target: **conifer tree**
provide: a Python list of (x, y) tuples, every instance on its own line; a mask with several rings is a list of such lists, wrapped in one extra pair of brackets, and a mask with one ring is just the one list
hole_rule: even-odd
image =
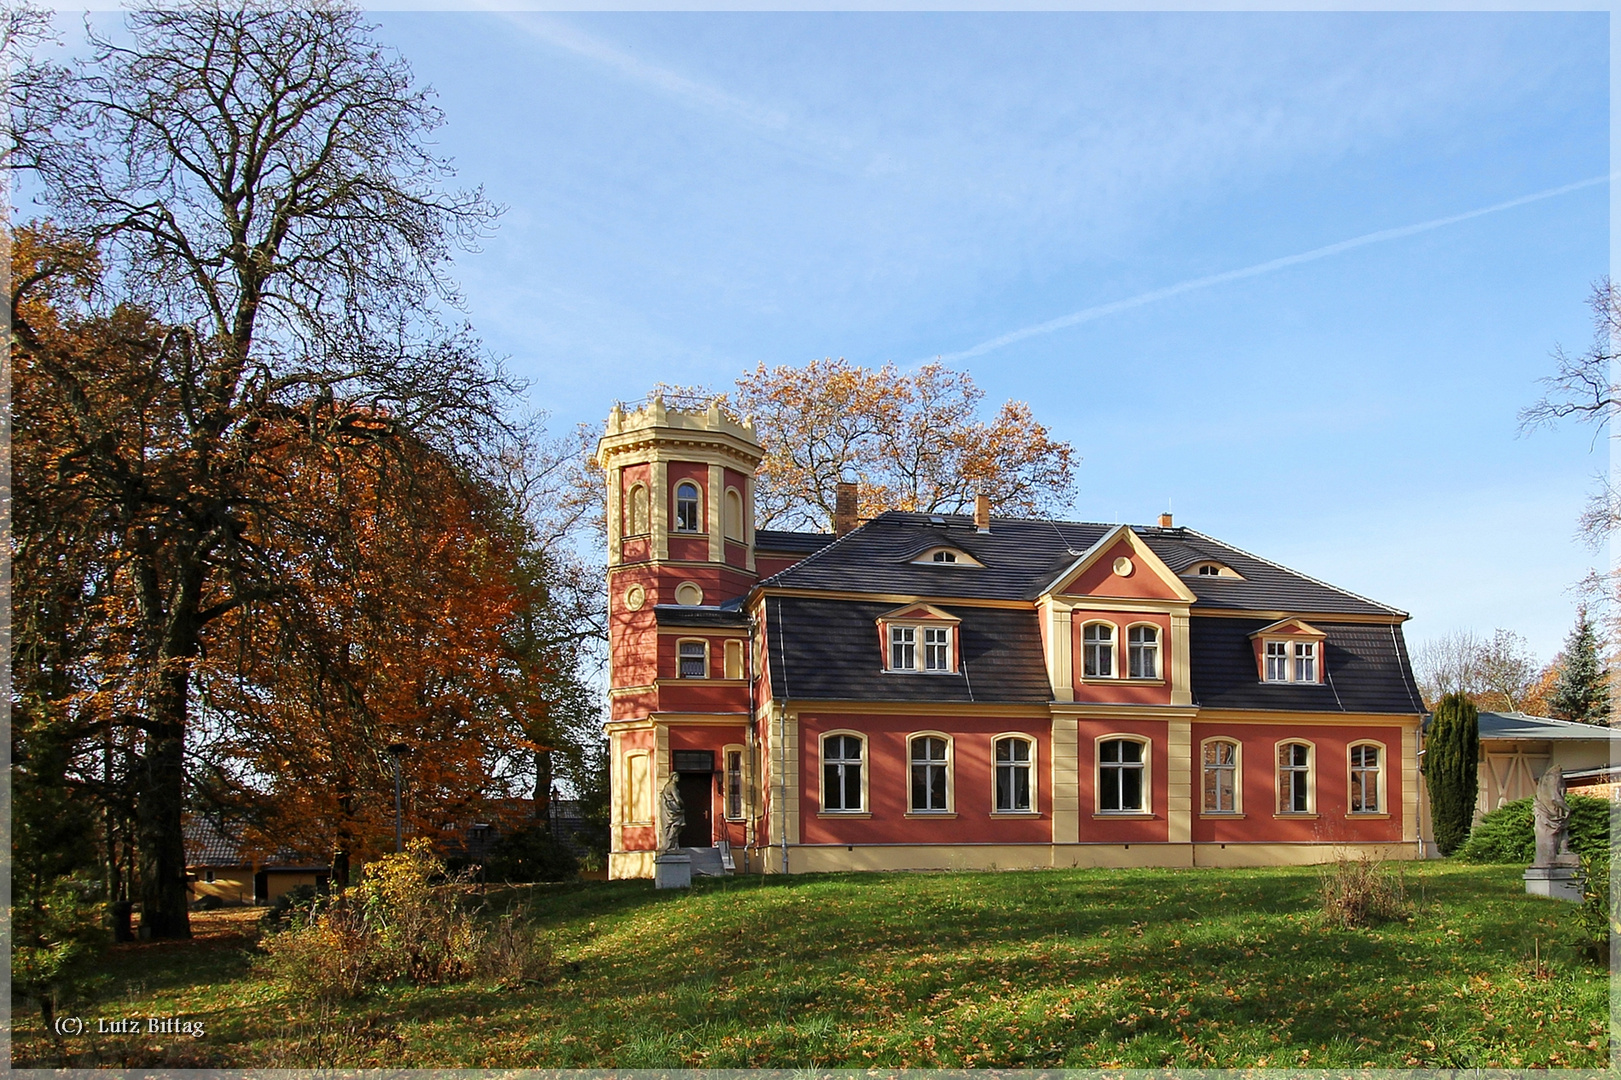
[(1429, 791), (1435, 840), (1442, 855), (1449, 855), (1468, 838), (1477, 796), (1479, 737), (1477, 708), (1461, 693), (1449, 693), (1443, 697), (1434, 711), (1427, 738), (1423, 769)]
[(1579, 608), (1577, 621), (1566, 643), (1560, 675), (1554, 692), (1549, 700), (1550, 708), (1556, 717), (1570, 721), (1608, 726), (1610, 714), (1609, 691), (1609, 673), (1600, 656), (1600, 646), (1594, 626), (1585, 607)]

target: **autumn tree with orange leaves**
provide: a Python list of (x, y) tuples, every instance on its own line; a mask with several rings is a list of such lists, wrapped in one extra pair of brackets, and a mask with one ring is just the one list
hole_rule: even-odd
[(995, 512), (1019, 516), (1047, 516), (1070, 505), (1077, 458), (1070, 444), (1053, 439), (1025, 402), (1006, 401), (988, 421), (980, 418), (984, 394), (968, 374), (934, 362), (907, 374), (891, 365), (872, 370), (840, 359), (815, 360), (801, 367), (760, 365), (737, 381), (735, 393), (717, 395), (703, 389), (660, 385), (653, 389), (675, 402), (700, 407), (717, 398), (729, 413), (750, 418), (767, 451), (756, 476), (755, 502), (757, 527), (826, 529), (831, 526), (838, 482), (856, 481), (860, 516), (868, 519), (888, 509), (958, 514), (972, 509), (977, 493), (986, 493)]
[(25, 171), (84, 259), (106, 258), (100, 296), (75, 297), (71, 322), (83, 329), (122, 310), (147, 312), (155, 331), (128, 354), (126, 370), (111, 371), (32, 321), (31, 299), (42, 298), (50, 259), (23, 268), (13, 287), (13, 363), (36, 374), (48, 414), (27, 421), (32, 431), (51, 426), (62, 452), (41, 473), (75, 511), (102, 524), (93, 571), (116, 581), (105, 606), (126, 647), (93, 681), (102, 694), (116, 685), (125, 722), (138, 732), (132, 774), (142, 936), (188, 937), (183, 831), (186, 743), (197, 712), (195, 672), (217, 623), (243, 608), (283, 603), (294, 585), (262, 541), (288, 515), (263, 500), (259, 474), (280, 460), (278, 441), (362, 434), (387, 451), (416, 442), (463, 461), (502, 430), (514, 388), (444, 307), (456, 298), (446, 270), (449, 250), (480, 235), (497, 212), (479, 193), (448, 190), (449, 164), (433, 156), (430, 133), (443, 119), (401, 58), (376, 43), (358, 11), (340, 4), (282, 7), (187, 1), (131, 11), (117, 40), (91, 34), (87, 58), (71, 69), (31, 60), (14, 68), (10, 162)]

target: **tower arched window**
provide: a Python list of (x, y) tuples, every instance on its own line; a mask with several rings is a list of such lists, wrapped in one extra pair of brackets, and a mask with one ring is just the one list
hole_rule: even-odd
[(742, 498), (740, 492), (734, 488), (730, 488), (725, 492), (723, 533), (727, 539), (741, 542), (744, 538), (743, 531), (743, 521)]
[(675, 530), (683, 532), (700, 532), (700, 497), (697, 485), (689, 481), (684, 481), (677, 485), (675, 493)]

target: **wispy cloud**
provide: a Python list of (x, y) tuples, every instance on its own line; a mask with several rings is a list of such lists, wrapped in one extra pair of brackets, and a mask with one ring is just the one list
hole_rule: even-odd
[(1612, 173), (1586, 179), (1466, 212), (1400, 227), (1382, 230), (1314, 249), (1242, 268), (1189, 280), (1109, 303), (1091, 307), (1038, 324), (1011, 331), (962, 351), (940, 355), (938, 359), (949, 362), (976, 357), (1028, 338), (1047, 334), (1191, 291), (1265, 274), (1280, 269), (1325, 258), (1360, 247), (1403, 238), (1602, 184), (1621, 174)]
[(782, 111), (761, 106), (637, 57), (628, 52), (563, 21), (531, 13), (504, 13), (511, 25), (538, 39), (610, 68), (629, 80), (643, 85), (684, 105), (719, 113), (765, 133), (781, 135), (789, 128), (789, 116)]

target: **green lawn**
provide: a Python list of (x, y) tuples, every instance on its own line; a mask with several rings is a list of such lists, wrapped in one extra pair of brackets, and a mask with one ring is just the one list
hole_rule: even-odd
[(689, 893), (658, 893), (641, 881), (540, 887), (491, 896), (493, 904), (521, 903), (550, 928), (562, 967), (556, 982), (515, 991), (475, 983), (436, 988), (390, 987), (325, 1015), (255, 969), (250, 941), (224, 936), (188, 944), (125, 947), (113, 954), (100, 1004), (79, 1010), (93, 1030), (96, 1018), (157, 1015), (202, 1020), (205, 1037), (93, 1035), (48, 1041), (32, 1006), (15, 1010), (15, 1065), (701, 1067), (774, 1066), (1160, 1066), (1603, 1067), (1607, 1062), (1608, 975), (1571, 949), (1574, 906), (1525, 896), (1517, 867), (1404, 864), (1414, 917), (1371, 929), (1331, 930), (1315, 912), (1316, 869), (1071, 871), (820, 876), (703, 881)]

